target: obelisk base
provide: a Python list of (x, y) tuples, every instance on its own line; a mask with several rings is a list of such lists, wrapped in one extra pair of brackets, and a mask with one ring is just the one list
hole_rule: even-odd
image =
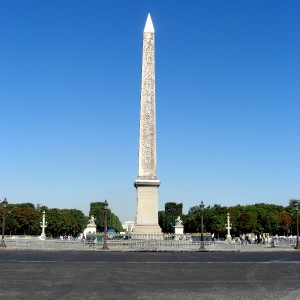
[(158, 234), (162, 234), (162, 233), (161, 229), (159, 225), (135, 225), (135, 227), (133, 233), (134, 235), (141, 234), (152, 234), (156, 235)]
[(139, 238), (146, 237), (146, 235), (162, 235), (161, 229), (158, 223), (158, 188), (160, 184), (160, 181), (156, 179), (142, 179), (140, 178), (135, 181), (134, 187), (135, 186), (137, 190), (137, 200), (136, 221), (134, 231), (132, 235)]
[(133, 233), (132, 231), (131, 238), (133, 240), (159, 240), (163, 239), (163, 234), (159, 225), (152, 225), (154, 226), (148, 225), (139, 225), (135, 227), (135, 231)]

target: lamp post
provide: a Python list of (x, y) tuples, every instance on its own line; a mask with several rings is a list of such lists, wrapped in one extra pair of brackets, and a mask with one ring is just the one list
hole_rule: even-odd
[(103, 250), (109, 250), (108, 246), (107, 245), (107, 215), (108, 205), (107, 200), (105, 200), (104, 205), (104, 235)]
[(42, 226), (42, 230), (41, 239), (45, 239), (46, 237), (45, 233), (45, 229), (47, 226), (47, 222), (45, 220), (45, 211), (43, 211), (42, 223), (41, 221), (40, 224), (41, 228)]
[(202, 200), (200, 205), (201, 217), (201, 235), (200, 250), (204, 250), (205, 249), (204, 245), (203, 236), (203, 227), (204, 211), (204, 207), (205, 207), (203, 203), (203, 202)]
[(298, 206), (298, 202), (295, 202), (294, 207), (295, 205), (296, 215), (296, 227), (297, 237), (295, 249), (300, 249), (299, 236), (299, 227), (298, 212), (299, 208)]
[(225, 227), (227, 230), (227, 237), (226, 239), (228, 243), (232, 243), (230, 242), (232, 241), (230, 231), (232, 227), (230, 223), (230, 214), (228, 211), (227, 216), (227, 226), (225, 223)]
[(5, 197), (2, 203), (3, 211), (2, 229), (2, 237), (0, 245), (0, 247), (6, 247), (5, 241), (4, 241), (5, 225), (6, 210), (8, 202), (7, 201)]

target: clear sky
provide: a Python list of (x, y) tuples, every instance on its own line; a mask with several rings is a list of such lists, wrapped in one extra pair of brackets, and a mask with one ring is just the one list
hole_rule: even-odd
[(122, 221), (135, 219), (136, 190), (133, 185), (138, 173), (138, 144), (142, 43), (142, 37), (147, 15), (150, 11), (155, 29), (156, 53), (157, 155), (157, 175), (161, 182), (159, 190), (159, 209), (164, 209), (165, 202), (183, 203), (184, 212), (203, 201), (207, 205), (220, 204), (224, 206), (270, 203), (286, 206), (291, 198), (300, 199), (300, 1), (271, 0), (217, 1), (207, 0), (181, 1), (177, 0), (153, 1), (74, 1), (49, 0), (21, 1), (0, 0), (0, 201), (6, 196), (9, 203), (29, 202), (55, 208), (77, 208), (88, 214), (90, 202), (108, 200), (111, 209)]

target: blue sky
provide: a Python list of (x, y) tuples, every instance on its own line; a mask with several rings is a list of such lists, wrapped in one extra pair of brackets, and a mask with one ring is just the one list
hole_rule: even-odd
[(183, 203), (184, 212), (203, 201), (207, 205), (219, 204), (227, 206), (261, 203), (272, 203), (287, 206), (290, 199), (300, 197), (300, 2), (292, 0), (246, 1), (92, 1), (16, 1), (0, 0), (0, 109), (1, 113), (0, 140), (0, 199), (6, 197), (10, 203), (28, 202), (45, 205), (51, 208), (77, 208), (88, 214), (90, 202), (108, 200), (110, 207), (123, 221), (135, 219), (136, 190), (133, 185), (138, 169), (138, 143), (142, 42), (142, 36), (147, 14), (151, 12), (156, 34), (157, 173), (161, 183), (159, 190), (159, 209), (163, 209), (165, 202)]

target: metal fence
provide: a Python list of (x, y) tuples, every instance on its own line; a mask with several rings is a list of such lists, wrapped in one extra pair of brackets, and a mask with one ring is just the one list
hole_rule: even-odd
[[(236, 240), (232, 242), (220, 241), (203, 241), (204, 249), (201, 245), (201, 241), (194, 239), (168, 239), (163, 238), (157, 239), (150, 238), (146, 239), (112, 239), (107, 241), (109, 251), (140, 252), (178, 252), (201, 251), (215, 252), (216, 251), (231, 251), (235, 252), (242, 251), (260, 251), (268, 248), (279, 249), (286, 249), (295, 247), (296, 242), (296, 238), (274, 237), (270, 244), (243, 244)], [(38, 238), (29, 237), (27, 238), (5, 238), (6, 249), (17, 250), (59, 251), (103, 251), (103, 239), (97, 239), (88, 241), (78, 240), (70, 240), (50, 239), (42, 240)]]
[(296, 245), (297, 237), (278, 237), (274, 236), (276, 237), (272, 237), (271, 244), (272, 247), (295, 247)]
[(183, 240), (129, 240), (127, 241), (109, 241), (109, 249), (117, 251), (156, 252), (179, 252), (202, 251), (209, 251), (207, 252), (216, 251), (240, 251), (240, 244), (226, 244), (223, 242), (203, 242), (204, 247), (201, 247), (201, 242), (197, 241), (198, 242)]
[[(201, 242), (195, 242), (188, 240), (151, 240), (153, 239), (145, 240), (108, 240), (107, 243), (110, 251), (141, 252), (167, 252), (210, 251), (241, 251), (241, 244), (239, 243), (226, 244), (223, 242), (204, 242), (204, 249), (201, 249)], [(103, 251), (103, 241), (88, 243), (81, 241), (57, 240), (53, 239), (45, 240), (29, 239), (5, 239), (6, 249), (17, 250), (28, 250), (51, 251)]]
[(47, 240), (29, 239), (5, 239), (6, 249), (17, 250), (29, 250), (52, 251), (72, 251), (93, 250), (88, 246), (90, 245), (85, 245), (85, 243), (81, 243), (77, 241), (73, 241), (63, 240), (64, 241), (52, 239)]

